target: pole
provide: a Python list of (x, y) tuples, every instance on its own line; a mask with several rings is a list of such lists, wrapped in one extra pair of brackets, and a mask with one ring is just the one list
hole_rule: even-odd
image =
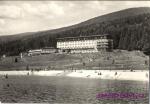
[[(149, 75), (150, 73), (150, 55), (148, 55), (149, 60), (148, 58), (149, 61), (148, 66)], [(149, 78), (150, 78), (150, 77), (149, 76)]]
[[(149, 72), (149, 76), (150, 74), (150, 55), (148, 55), (149, 57), (149, 71), (148, 69)], [(149, 87), (148, 92), (149, 90), (148, 94), (149, 92), (149, 97), (150, 99), (150, 89), (149, 91), (150, 87), (150, 85), (148, 81)], [(148, 76), (149, 77), (149, 81), (150, 81), (150, 77)], [(150, 100), (149, 100), (149, 104), (150, 104)]]
[(99, 72), (100, 70), (100, 62), (99, 64)]

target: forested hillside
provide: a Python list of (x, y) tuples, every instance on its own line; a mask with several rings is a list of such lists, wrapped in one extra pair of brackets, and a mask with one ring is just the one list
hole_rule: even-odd
[(8, 37), (0, 37), (0, 53), (1, 55), (5, 53), (5, 54), (10, 55), (17, 55), (21, 52), (28, 51), (26, 50), (40, 48), (47, 46), (51, 46), (56, 47), (56, 38), (72, 36), (82, 36), (106, 34), (110, 34), (114, 42), (114, 49), (118, 49), (133, 50), (140, 50), (144, 51), (150, 49), (150, 8), (133, 8), (131, 9), (124, 10), (122, 11), (116, 12), (98, 17), (92, 19), (73, 26), (63, 28), (59, 29), (45, 31), (39, 32), (31, 33), (27, 35), (21, 35), (23, 36), (16, 35), (15, 38), (11, 39), (11, 35), (8, 39)]

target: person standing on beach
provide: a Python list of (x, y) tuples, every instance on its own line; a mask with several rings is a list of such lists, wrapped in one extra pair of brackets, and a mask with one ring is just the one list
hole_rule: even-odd
[[(5, 77), (5, 79), (8, 79), (8, 74), (6, 74)], [(9, 87), (10, 87), (9, 83), (7, 83), (6, 86)]]
[(8, 79), (8, 74), (7, 75), (6, 73), (5, 78)]

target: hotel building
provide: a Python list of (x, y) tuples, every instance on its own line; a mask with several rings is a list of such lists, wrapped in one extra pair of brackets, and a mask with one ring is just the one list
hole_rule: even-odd
[(111, 51), (113, 49), (112, 45), (113, 47), (113, 43), (112, 39), (109, 38), (109, 35), (95, 35), (91, 36), (87, 36), (73, 37), (58, 38), (57, 41), (57, 48), (60, 49), (58, 50), (62, 52), (73, 53), (89, 53), (103, 51)]

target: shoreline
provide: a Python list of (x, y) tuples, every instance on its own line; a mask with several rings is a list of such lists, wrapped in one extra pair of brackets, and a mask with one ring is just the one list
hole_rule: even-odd
[(102, 79), (106, 79), (123, 80), (127, 80), (144, 81), (148, 81), (149, 83), (149, 71), (147, 70), (142, 70), (144, 71), (138, 70), (134, 71), (132, 72), (128, 70), (125, 71), (121, 70), (110, 70), (112, 71), (108, 70), (64, 70), (66, 71), (62, 70), (53, 70), (49, 71), (0, 71), (0, 75), (23, 75), (44, 76), (61, 76), (66, 77), (83, 78), (89, 78)]

